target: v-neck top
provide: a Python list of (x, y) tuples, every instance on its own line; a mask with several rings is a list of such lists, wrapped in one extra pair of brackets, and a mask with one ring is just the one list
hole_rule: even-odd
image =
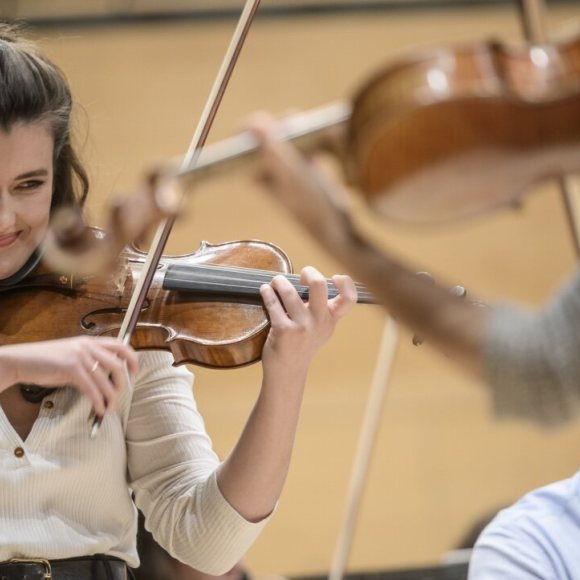
[(45, 399), (33, 427), (25, 441), (16, 433), (0, 406), (0, 561), (18, 557), (57, 559), (96, 554), (105, 554), (121, 558), (134, 568), (139, 562), (136, 547), (137, 512), (132, 498), (145, 515), (146, 525), (160, 544), (175, 557), (193, 567), (211, 574), (220, 574), (230, 569), (245, 553), (266, 523), (267, 519), (257, 523), (248, 522), (227, 502), (218, 488), (215, 475), (219, 462), (193, 398), (191, 373), (185, 367), (172, 367), (172, 356), (164, 352), (139, 353), (139, 371), (132, 386), (122, 393), (116, 413), (107, 413), (96, 439), (89, 438), (90, 401), (74, 388), (59, 388)]

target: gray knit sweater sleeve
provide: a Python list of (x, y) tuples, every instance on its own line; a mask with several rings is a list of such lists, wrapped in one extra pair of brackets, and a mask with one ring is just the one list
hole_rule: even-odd
[(540, 312), (531, 312), (504, 305), (493, 308), (487, 327), (484, 349), (484, 367), (485, 377), (491, 389), (495, 414), (500, 417), (515, 416), (528, 418), (545, 425), (555, 425), (580, 415), (580, 271)]

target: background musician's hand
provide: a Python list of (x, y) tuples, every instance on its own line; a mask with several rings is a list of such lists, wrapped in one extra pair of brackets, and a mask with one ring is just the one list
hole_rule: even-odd
[(445, 289), (421, 280), (411, 268), (400, 262), (386, 250), (377, 246), (359, 231), (348, 210), (346, 191), (319, 163), (319, 158), (307, 159), (293, 146), (280, 140), (278, 124), (270, 115), (259, 113), (250, 118), (246, 125), (254, 133), (261, 144), (263, 166), (261, 180), (270, 193), (283, 204), (317, 241), (351, 273), (372, 292), (375, 297), (397, 320), (411, 329), (420, 337), (461, 364), (478, 377), (482, 376), (483, 344), (488, 315), (487, 311), (465, 300), (458, 300)]
[(331, 336), (338, 320), (344, 316), (356, 302), (357, 292), (351, 277), (343, 275), (335, 275), (332, 279), (340, 294), (329, 300), (326, 280), (314, 267), (306, 267), (301, 272), (300, 283), (309, 287), (309, 301), (304, 302), (290, 282), (283, 276), (276, 276), (269, 285), (263, 285), (260, 291), (271, 321), (271, 329), (263, 350), (262, 357), (265, 375), (270, 372), (283, 373), (301, 372), (306, 370), (314, 355)]
[(119, 393), (127, 386), (128, 375), (124, 365), (132, 375), (137, 371), (137, 355), (131, 347), (124, 345), (114, 338), (104, 337), (75, 337), (66, 339), (9, 345), (0, 347), (0, 391), (18, 383), (36, 384), (42, 386), (71, 386), (76, 388), (90, 400), (96, 414), (102, 416), (106, 410), (114, 410)]
[(301, 224), (321, 244), (332, 253), (336, 245), (342, 242), (344, 234), (348, 232), (351, 225), (347, 197), (344, 189), (322, 166), (320, 156), (307, 158), (300, 154), (293, 145), (281, 141), (278, 137), (278, 126), (276, 120), (266, 113), (256, 113), (246, 121), (247, 128), (255, 134), (260, 142), (263, 164), (259, 179), (266, 188)]

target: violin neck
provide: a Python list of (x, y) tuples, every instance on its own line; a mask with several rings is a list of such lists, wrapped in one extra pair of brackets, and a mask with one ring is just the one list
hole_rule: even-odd
[[(337, 150), (337, 131), (339, 135), (350, 117), (352, 110), (350, 104), (340, 101), (290, 117), (280, 123), (280, 139), (284, 141), (291, 141), (303, 152), (319, 149)], [(246, 162), (253, 157), (259, 149), (259, 143), (255, 135), (249, 132), (245, 132), (205, 147), (197, 160), (190, 165), (180, 169), (168, 172), (174, 177), (185, 178), (189, 181), (196, 181), (208, 176), (215, 172), (224, 170)]]
[[(202, 299), (211, 301), (230, 300), (253, 303), (261, 303), (260, 286), (269, 283), (279, 272), (231, 267), (225, 267), (206, 265), (169, 265), (164, 277), (163, 288), (169, 291), (176, 291), (190, 294)], [(300, 284), (299, 276), (292, 274), (283, 274), (295, 287), (299, 295), (304, 301), (308, 300), (309, 294), (308, 287)], [(357, 284), (358, 303), (374, 304), (377, 300), (363, 287)], [(331, 280), (327, 279), (328, 293), (329, 298), (335, 297), (340, 293)]]

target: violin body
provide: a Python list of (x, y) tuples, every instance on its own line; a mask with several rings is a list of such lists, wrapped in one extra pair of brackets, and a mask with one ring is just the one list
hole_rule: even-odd
[(529, 185), (546, 178), (580, 170), (580, 39), (562, 45), (540, 45), (509, 49), (495, 42), (491, 42), (415, 54), (387, 68), (360, 89), (353, 102), (353, 110), (347, 130), (347, 172), (351, 181), (359, 186), (371, 206), (386, 217), (411, 223), (425, 223), (465, 217), (515, 201)]
[[(211, 279), (208, 286), (184, 291), (164, 288), (163, 278), (173, 264), (190, 271), (205, 266), (244, 268), (271, 272), (268, 281), (277, 273), (290, 274), (292, 270), (290, 261), (284, 252), (273, 244), (257, 241), (236, 241), (217, 245), (204, 242), (194, 254), (172, 258), (164, 257), (159, 265), (132, 339), (131, 344), (137, 349), (158, 349), (162, 345), (165, 350), (170, 350), (175, 358), (175, 364), (191, 363), (212, 368), (231, 368), (250, 364), (259, 360), (269, 329), (269, 321), (259, 293), (259, 283), (252, 287), (253, 292), (246, 299), (237, 293), (237, 284), (229, 278), (223, 281), (224, 286), (231, 286), (231, 292), (213, 291)], [(115, 335), (118, 330), (122, 317), (107, 322), (107, 333)], [(146, 256), (140, 252), (135, 252), (132, 263), (141, 268)]]
[[(249, 364), (260, 359), (263, 345), (269, 330), (269, 322), (258, 292), (259, 285), (279, 273), (291, 273), (291, 264), (285, 253), (273, 244), (257, 241), (238, 241), (216, 245), (204, 242), (196, 252), (187, 256), (164, 257), (159, 265), (131, 341), (132, 346), (139, 350), (148, 349), (172, 351), (176, 365), (188, 363), (215, 368), (230, 368)], [(78, 277), (38, 270), (15, 287), (0, 287), (0, 307), (2, 314), (0, 325), (0, 345), (71, 337), (80, 335), (99, 336), (117, 336), (136, 280), (145, 263), (145, 254), (134, 248), (124, 250), (119, 261), (120, 267), (110, 275)], [(207, 272), (206, 266), (215, 266), (214, 271), (223, 274), (225, 291), (215, 290), (215, 274), (208, 281), (206, 277), (192, 291), (181, 291), (167, 288), (166, 274), (179, 265), (179, 272)], [(240, 295), (237, 282), (232, 277), (230, 266), (243, 273), (246, 267), (251, 273), (265, 271), (269, 274), (252, 286), (252, 295)]]

